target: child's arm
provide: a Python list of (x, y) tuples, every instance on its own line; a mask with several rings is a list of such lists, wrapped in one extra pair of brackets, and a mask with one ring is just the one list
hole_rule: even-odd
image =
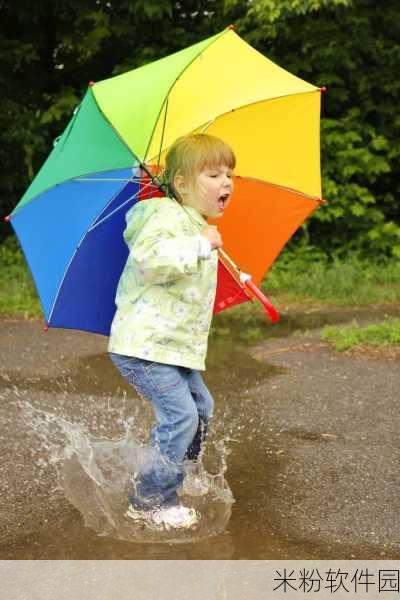
[(149, 284), (159, 284), (166, 283), (197, 272), (202, 259), (207, 259), (211, 256), (211, 244), (204, 237), (202, 238), (210, 250), (207, 252), (200, 235), (187, 236), (180, 232), (180, 223), (170, 219), (167, 223), (157, 215), (145, 226), (135, 241), (131, 249), (131, 257), (136, 265), (138, 274), (143, 281)]

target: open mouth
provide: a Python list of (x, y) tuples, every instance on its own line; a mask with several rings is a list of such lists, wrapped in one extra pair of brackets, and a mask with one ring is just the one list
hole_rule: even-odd
[(218, 207), (220, 210), (224, 210), (224, 208), (229, 198), (230, 194), (228, 193), (220, 196), (218, 200)]

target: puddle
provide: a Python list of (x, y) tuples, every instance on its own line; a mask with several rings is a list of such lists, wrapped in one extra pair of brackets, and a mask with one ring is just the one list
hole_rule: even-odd
[[(225, 476), (230, 448), (230, 431), (236, 428), (233, 422), (226, 428), (224, 422), (227, 411), (219, 418), (211, 433), (201, 473), (209, 488), (207, 495), (195, 497), (182, 493), (183, 502), (197, 511), (200, 520), (191, 530), (169, 531), (148, 526), (142, 521), (136, 523), (124, 516), (128, 505), (127, 498), (140, 466), (153, 459), (151, 450), (145, 442), (152, 424), (152, 413), (146, 402), (137, 396), (118, 374), (107, 355), (101, 354), (71, 362), (71, 369), (60, 378), (33, 377), (23, 378), (21, 373), (14, 381), (15, 406), (19, 413), (20, 423), (35, 440), (30, 449), (36, 472), (36, 483), (46, 485), (50, 477), (53, 495), (61, 494), (79, 511), (83, 524), (99, 536), (131, 543), (174, 543), (187, 544), (223, 534), (229, 521), (234, 500)], [(217, 344), (214, 351), (216, 365), (211, 378), (219, 383), (213, 389), (237, 392), (237, 384), (252, 385), (275, 370), (268, 367), (260, 368), (259, 364), (236, 350), (228, 357)], [(95, 406), (101, 392), (102, 404), (107, 403), (107, 412), (100, 415)], [(118, 400), (109, 396), (110, 390), (118, 390), (123, 400), (118, 407)], [(243, 365), (241, 371), (232, 371), (232, 362), (239, 360)], [(84, 397), (89, 390), (97, 394)], [(133, 401), (136, 406), (133, 412), (130, 405)], [(37, 395), (36, 403), (30, 400)], [(35, 551), (39, 550), (36, 538)], [(7, 386), (7, 377), (2, 388)]]
[[(173, 537), (145, 534), (123, 519), (128, 475), (152, 424), (151, 409), (122, 379), (104, 352), (84, 357), (68, 356), (62, 376), (13, 373), (2, 379), (0, 414), (3, 425), (0, 442), (6, 469), (1, 471), (2, 495), (7, 493), (8, 508), (2, 519), (8, 531), (0, 540), (0, 556), (4, 559), (227, 559), (397, 558), (392, 551), (368, 546), (353, 546), (308, 538), (285, 531), (281, 494), (285, 493), (294, 504), (290, 489), (281, 484), (294, 455), (282, 451), (281, 436), (290, 438), (296, 444), (327, 448), (342, 441), (310, 428), (293, 427), (282, 433), (271, 420), (271, 398), (259, 392), (265, 382), (278, 375), (284, 376), (284, 370), (257, 361), (231, 340), (212, 340), (205, 379), (215, 398), (216, 410), (203, 465), (216, 485), (209, 498), (193, 500), (197, 509), (204, 514), (202, 527), (192, 536)], [(53, 354), (62, 351), (51, 347)], [(63, 331), (56, 333), (62, 341)]]
[(361, 325), (382, 320), (387, 316), (400, 316), (400, 307), (391, 305), (387, 306), (381, 306), (350, 308), (316, 308), (304, 309), (300, 311), (292, 310), (288, 313), (282, 312), (280, 321), (276, 325), (271, 325), (268, 319), (260, 309), (256, 310), (249, 304), (243, 312), (243, 307), (237, 307), (216, 316), (211, 332), (211, 339), (215, 340), (228, 339), (245, 344), (249, 344), (263, 340), (289, 336), (296, 332), (315, 330), (330, 325), (344, 324), (355, 320)]
[(197, 498), (184, 493), (185, 489), (181, 488), (181, 497), (186, 506), (193, 507), (199, 516), (199, 522), (190, 529), (167, 531), (146, 519), (144, 513), (137, 513), (138, 520), (134, 521), (126, 516), (128, 494), (136, 490), (135, 482), (138, 472), (147, 466), (161, 461), (165, 469), (173, 467), (162, 460), (158, 452), (142, 442), (146, 435), (140, 420), (131, 419), (126, 422), (121, 414), (120, 419), (126, 433), (119, 439), (96, 438), (82, 423), (72, 423), (61, 417), (35, 408), (27, 402), (20, 402), (21, 417), (26, 426), (32, 428), (40, 442), (38, 455), (45, 451), (45, 458), (38, 458), (40, 466), (52, 465), (56, 470), (56, 479), (70, 503), (79, 510), (85, 524), (99, 535), (132, 542), (148, 543), (175, 542), (193, 542), (216, 535), (224, 530), (230, 518), (233, 497), (224, 476), (227, 467), (226, 456), (229, 451), (223, 438), (214, 446), (214, 472), (210, 473), (205, 470), (201, 461), (198, 465), (199, 480), (209, 489), (206, 495)]

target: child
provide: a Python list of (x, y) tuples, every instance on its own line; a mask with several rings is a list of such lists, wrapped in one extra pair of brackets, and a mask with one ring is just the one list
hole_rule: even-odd
[(119, 283), (116, 296), (117, 309), (112, 325), (109, 344), (110, 357), (121, 373), (138, 392), (152, 403), (157, 423), (151, 434), (151, 451), (141, 470), (135, 496), (130, 497), (131, 506), (126, 515), (136, 518), (137, 510), (145, 511), (155, 523), (165, 527), (189, 527), (198, 520), (198, 512), (179, 503), (177, 492), (184, 479), (184, 461), (197, 461), (213, 411), (213, 400), (198, 371), (205, 369), (205, 358), (217, 283), (217, 249), (222, 247), (222, 239), (216, 228), (207, 225), (206, 218), (220, 218), (230, 201), (233, 189), (232, 172), (235, 166), (235, 157), (231, 149), (221, 139), (205, 134), (193, 134), (177, 139), (168, 151), (162, 180), (168, 196), (139, 202), (127, 212), (124, 238), (131, 251)]

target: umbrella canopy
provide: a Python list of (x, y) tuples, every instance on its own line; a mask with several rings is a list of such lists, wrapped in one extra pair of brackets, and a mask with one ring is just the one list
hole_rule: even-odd
[[(251, 274), (255, 283), (259, 283), (289, 238), (320, 202), (321, 192), (319, 136), (320, 89), (285, 71), (258, 52), (229, 28), (223, 32), (167, 57), (124, 74), (91, 84), (63, 134), (57, 139), (50, 155), (9, 218), (18, 237), (35, 282), (48, 326), (81, 329), (108, 335), (115, 310), (115, 291), (128, 254), (122, 235), (125, 225), (125, 213), (133, 204), (155, 194), (147, 173), (157, 172), (171, 143), (179, 136), (192, 132), (205, 132), (222, 138), (234, 149), (237, 159), (234, 197), (224, 217), (218, 224), (224, 243), (224, 249), (243, 270)], [(215, 312), (249, 299), (252, 295), (239, 280), (231, 265), (220, 259)]]

